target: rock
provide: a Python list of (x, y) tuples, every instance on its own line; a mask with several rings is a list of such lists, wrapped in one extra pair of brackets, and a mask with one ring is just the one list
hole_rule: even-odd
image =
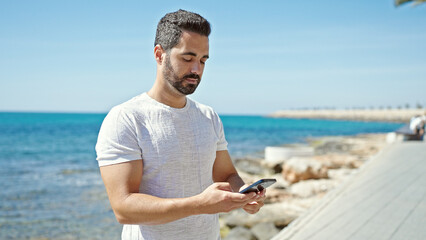
[(292, 196), (287, 190), (283, 189), (268, 188), (266, 192), (266, 195), (267, 197), (264, 202), (265, 204), (281, 202), (291, 197)]
[(315, 156), (312, 158), (314, 159), (319, 162), (320, 162), (324, 165), (329, 169), (336, 169), (344, 167), (345, 168), (356, 168), (360, 167), (363, 163), (358, 156), (345, 154), (327, 154), (323, 155)]
[(274, 223), (274, 225), (281, 228), (286, 226), (292, 221), (305, 211), (305, 209), (294, 204), (290, 204), (287, 202), (283, 202), (279, 203), (268, 204), (264, 205), (258, 213), (254, 214), (247, 214), (243, 209), (238, 209), (226, 214), (222, 214), (221, 216), (224, 221), (228, 226), (233, 227), (238, 226), (242, 226), (250, 228), (259, 223), (267, 221)]
[(394, 133), (396, 132), (391, 132), (386, 135), (386, 143), (391, 144), (397, 142), (403, 142), (405, 138), (404, 134)]
[(295, 156), (313, 156), (314, 154), (314, 148), (307, 146), (301, 146), (297, 145), (299, 146), (279, 147), (273, 147), (269, 146), (265, 148), (265, 160), (266, 162), (277, 163), (288, 160), (289, 159)]
[(269, 175), (274, 173), (274, 171), (270, 168), (262, 164), (262, 159), (255, 159), (245, 158), (243, 159), (236, 159), (234, 162), (235, 167), (239, 170), (253, 175)]
[(272, 175), (268, 178), (273, 178), (277, 180), (277, 182), (272, 185), (272, 188), (279, 189), (284, 189), (288, 188), (291, 184), (283, 178), (282, 173), (281, 175), (281, 171), (279, 174)]
[(290, 187), (289, 192), (295, 196), (299, 197), (304, 198), (310, 197), (318, 194), (326, 192), (334, 188), (339, 183), (335, 181), (328, 179), (323, 179), (319, 180), (312, 180), (302, 181), (294, 184)]
[(250, 230), (244, 227), (239, 226), (234, 228), (233, 228), (224, 239), (225, 240), (253, 240), (255, 239), (253, 234), (252, 234)]
[(344, 138), (342, 137), (324, 137), (326, 138), (321, 138), (316, 140), (315, 143), (315, 154), (319, 154), (319, 155), (323, 154), (332, 153), (345, 153), (349, 151), (351, 146), (349, 145), (351, 144), (344, 143)]
[(307, 210), (319, 202), (319, 200), (324, 196), (320, 194), (305, 198), (300, 198), (294, 203), (298, 206)]
[(263, 161), (262, 162), (263, 166), (264, 166), (269, 169), (270, 169), (275, 173), (281, 173), (282, 171), (282, 166), (284, 162), (285, 161), (271, 161), (273, 162), (269, 161), (269, 162), (265, 160)]
[(238, 173), (241, 178), (242, 178), (245, 183), (252, 183), (260, 179), (261, 177), (261, 176), (249, 174), (237, 168), (238, 169)]
[(257, 224), (251, 228), (252, 233), (255, 235), (258, 240), (268, 240), (279, 233), (279, 231), (275, 226), (273, 223), (269, 222), (263, 222), (265, 223), (261, 223)]
[(319, 162), (311, 158), (294, 157), (284, 163), (283, 168), (282, 174), (284, 179), (291, 183), (295, 183), (302, 180), (328, 178), (327, 171), (327, 167), (323, 165)]
[(343, 168), (341, 169), (330, 169), (328, 172), (329, 178), (336, 180), (341, 182), (348, 178), (350, 176), (358, 171), (357, 169), (351, 169)]
[(360, 157), (367, 157), (377, 153), (381, 149), (386, 145), (386, 135), (382, 134), (370, 134), (366, 135), (361, 135), (345, 137), (326, 137), (313, 140), (310, 140), (310, 144), (315, 148), (315, 153), (318, 155), (330, 154), (332, 153), (339, 154), (343, 154), (356, 155)]

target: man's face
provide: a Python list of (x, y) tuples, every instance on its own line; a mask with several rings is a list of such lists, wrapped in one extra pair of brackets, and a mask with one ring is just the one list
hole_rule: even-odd
[(183, 95), (188, 95), (193, 93), (199, 85), (204, 69), (205, 63), (208, 58), (209, 48), (208, 37), (196, 33), (184, 31), (181, 37), (180, 42), (167, 53), (164, 60), (164, 64), (162, 72), (165, 79), (171, 87), (172, 87), (179, 93)]

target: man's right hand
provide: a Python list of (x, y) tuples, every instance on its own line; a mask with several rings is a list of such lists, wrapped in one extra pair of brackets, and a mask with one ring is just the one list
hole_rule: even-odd
[(200, 194), (196, 196), (197, 200), (197, 207), (201, 212), (201, 214), (213, 214), (221, 212), (228, 212), (237, 208), (241, 208), (247, 204), (256, 200), (257, 194), (253, 192), (246, 194), (236, 193), (232, 192), (231, 185), (227, 182), (219, 182), (211, 185)]

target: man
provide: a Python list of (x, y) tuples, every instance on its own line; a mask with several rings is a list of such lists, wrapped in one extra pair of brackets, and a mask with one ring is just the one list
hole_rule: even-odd
[(425, 129), (425, 124), (426, 116), (424, 115), (425, 116), (416, 115), (410, 119), (410, 123), (409, 126), (410, 130), (414, 133), (414, 140), (423, 140), (424, 133)]
[(193, 101), (185, 96), (194, 92), (201, 80), (205, 64), (209, 56), (209, 44), (210, 24), (200, 15), (182, 10), (164, 15), (158, 24), (155, 42), (154, 55), (157, 65), (157, 75), (154, 85), (149, 91), (113, 108), (103, 122), (96, 147), (101, 174), (107, 191), (112, 208), (118, 221), (123, 225), (122, 239), (220, 239), (218, 217), (218, 213), (240, 208), (251, 214), (256, 213), (263, 205), (265, 190), (259, 193), (241, 194), (237, 192), (245, 185), (235, 169), (228, 153), (222, 124), (219, 117), (211, 108)]

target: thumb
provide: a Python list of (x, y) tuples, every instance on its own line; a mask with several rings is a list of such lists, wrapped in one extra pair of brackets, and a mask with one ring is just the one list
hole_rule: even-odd
[(232, 193), (232, 189), (230, 183), (226, 182), (217, 182), (216, 184), (216, 188), (220, 190), (227, 191), (231, 191)]

